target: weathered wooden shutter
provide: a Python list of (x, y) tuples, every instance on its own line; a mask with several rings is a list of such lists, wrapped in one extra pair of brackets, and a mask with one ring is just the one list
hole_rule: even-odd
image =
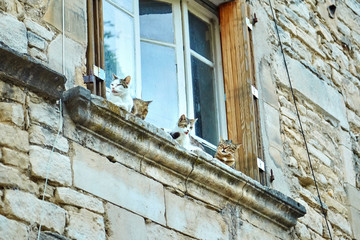
[(94, 94), (101, 96), (105, 98), (106, 96), (105, 77), (105, 73), (103, 69), (105, 69), (104, 44), (103, 14), (103, 9), (102, 0), (87, 0), (88, 29), (88, 37), (87, 60), (87, 76), (84, 77), (84, 80), (87, 85), (87, 88)]
[(258, 164), (258, 157), (262, 159), (262, 150), (260, 134), (260, 126), (257, 100), (253, 93), (256, 88), (255, 69), (253, 58), (252, 39), (250, 18), (250, 10), (244, 0), (237, 0), (220, 5), (219, 11), (221, 30), (224, 81), (226, 98), (226, 106), (228, 133), (229, 139), (241, 144), (238, 150), (237, 155), (236, 169), (257, 180), (265, 184), (265, 179), (262, 172), (260, 175)]

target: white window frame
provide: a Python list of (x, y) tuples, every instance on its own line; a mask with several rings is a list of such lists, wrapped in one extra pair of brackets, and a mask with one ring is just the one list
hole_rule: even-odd
[[(133, 0), (134, 14), (119, 6), (111, 0), (103, 0), (108, 2), (130, 16), (134, 19), (135, 49), (135, 65), (136, 77), (135, 96), (140, 99), (142, 94), (141, 71), (141, 41), (164, 46), (170, 46), (175, 48), (177, 70), (179, 111), (178, 116), (184, 113), (190, 118), (194, 118), (194, 110), (191, 65), (191, 54), (196, 54), (201, 57), (201, 56), (190, 49), (188, 18), (188, 11), (211, 25), (212, 49), (215, 85), (215, 96), (218, 127), (217, 131), (222, 138), (227, 139), (227, 126), (225, 102), (224, 85), (222, 68), (219, 21), (217, 16), (198, 3), (193, 0), (156, 0), (172, 4), (174, 20), (174, 26), (175, 40), (174, 44), (170, 44), (148, 39), (141, 39), (140, 34), (140, 27), (139, 4), (139, 0)], [(193, 136), (198, 140), (215, 151), (216, 146), (199, 137)]]

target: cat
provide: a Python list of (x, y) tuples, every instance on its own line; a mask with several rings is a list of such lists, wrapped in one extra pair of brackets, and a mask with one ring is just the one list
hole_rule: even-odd
[(149, 104), (153, 101), (145, 101), (137, 98), (133, 98), (133, 106), (131, 110), (131, 114), (132, 113), (136, 116), (142, 119), (142, 120), (146, 120), (145, 119), (148, 113), (148, 108)]
[(133, 106), (133, 99), (130, 94), (130, 90), (129, 86), (131, 79), (130, 75), (123, 79), (119, 79), (114, 73), (113, 75), (113, 81), (111, 82), (110, 89), (110, 93), (108, 97), (108, 100), (119, 106), (120, 108), (124, 109), (129, 112), (130, 112)]
[(219, 143), (217, 147), (217, 150), (215, 154), (214, 158), (216, 158), (227, 165), (234, 168), (235, 164), (235, 152), (238, 148), (241, 145), (239, 144), (235, 144), (230, 140), (224, 140), (221, 138)]
[(170, 134), (175, 141), (176, 141), (182, 146), (186, 149), (192, 151), (196, 150), (200, 150), (205, 151), (202, 145), (193, 137), (190, 134), (197, 120), (198, 119), (190, 119), (185, 116), (185, 114), (182, 114), (179, 119), (177, 125)]

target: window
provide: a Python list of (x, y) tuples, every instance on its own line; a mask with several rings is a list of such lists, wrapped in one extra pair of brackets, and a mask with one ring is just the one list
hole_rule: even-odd
[[(185, 113), (189, 118), (198, 118), (195, 128), (196, 137), (210, 152), (215, 150), (220, 137), (242, 144), (237, 153), (236, 169), (261, 182), (266, 183), (264, 168), (262, 163), (263, 155), (260, 132), (260, 126), (253, 54), (250, 8), (246, 5), (245, 0), (237, 0), (224, 3), (211, 11), (199, 3), (209, 2), (209, 0), (194, 1), (190, 0), (88, 0), (88, 2), (103, 2), (96, 5), (103, 9), (103, 19), (98, 15), (99, 22), (103, 21), (103, 46), (105, 77), (106, 87), (112, 80), (112, 72), (121, 77), (132, 76), (131, 88), (132, 96), (152, 101), (146, 120), (161, 128), (172, 129), (181, 114)], [(102, 29), (95, 24), (95, 33)]]
[(200, 140), (215, 149), (221, 136), (227, 138), (224, 92), (222, 75), (219, 24), (217, 17), (212, 13), (193, 1), (165, 0), (158, 1), (152, 0), (126, 1), (104, 0), (104, 35), (106, 86), (111, 81), (113, 72), (121, 77), (128, 75), (133, 76), (131, 86), (133, 95), (145, 100), (153, 100), (146, 120), (157, 126), (167, 129), (173, 129), (180, 115), (184, 113), (191, 118), (198, 118), (195, 128), (196, 134)]

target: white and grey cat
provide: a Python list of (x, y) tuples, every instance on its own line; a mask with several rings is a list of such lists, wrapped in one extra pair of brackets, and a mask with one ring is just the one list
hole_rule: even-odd
[(214, 157), (216, 158), (227, 165), (234, 168), (235, 164), (235, 153), (238, 148), (241, 145), (239, 144), (235, 144), (230, 140), (225, 140), (221, 139), (218, 145), (217, 150)]
[(170, 133), (173, 139), (174, 139), (182, 146), (186, 149), (192, 151), (196, 150), (200, 150), (204, 151), (203, 147), (195, 138), (191, 136), (191, 132), (197, 120), (198, 119), (190, 119), (185, 116), (185, 114), (182, 114), (179, 119), (176, 127)]
[(133, 106), (133, 98), (131, 97), (129, 85), (131, 80), (131, 79), (130, 75), (123, 79), (118, 78), (114, 73), (113, 75), (113, 80), (111, 83), (110, 88), (110, 92), (108, 96), (108, 100), (119, 106), (120, 108), (124, 109), (129, 112), (130, 112)]

